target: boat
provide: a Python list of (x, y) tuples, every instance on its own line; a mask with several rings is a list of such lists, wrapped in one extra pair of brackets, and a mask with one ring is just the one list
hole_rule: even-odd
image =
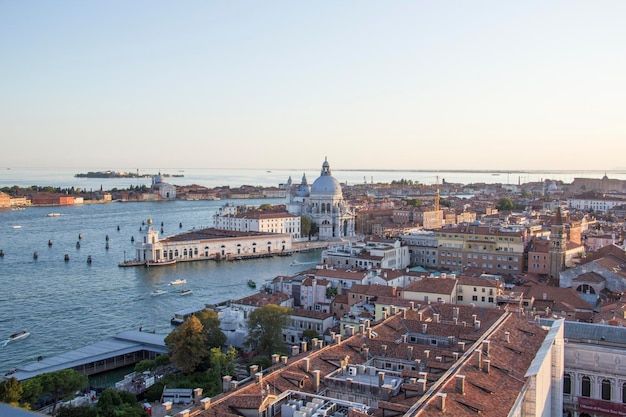
[(161, 266), (169, 266), (177, 264), (175, 259), (172, 260), (168, 260), (152, 261), (146, 261), (145, 264), (146, 267)]
[(19, 340), (28, 337), (30, 334), (31, 333), (25, 330), (22, 330), (22, 331), (15, 333), (9, 336), (9, 340), (12, 341)]
[(256, 284), (255, 281), (251, 280), (247, 280), (249, 281), (247, 283), (250, 288), (256, 288)]
[(45, 216), (50, 217), (57, 217), (62, 215), (59, 213), (49, 213)]
[(183, 296), (190, 295), (194, 292), (193, 291), (189, 289), (184, 289), (186, 290), (181, 290), (179, 294), (181, 295), (179, 296)]
[(164, 290), (158, 289), (153, 291), (152, 291), (150, 295), (154, 297), (166, 294), (167, 292)]
[(169, 285), (179, 285), (186, 284), (186, 279), (177, 279), (173, 281), (171, 281)]
[(23, 227), (20, 225), (13, 225), (12, 228), (15, 229), (19, 229)]
[(10, 335), (9, 338), (4, 341), (4, 346), (5, 346), (10, 342), (20, 340), (25, 338), (29, 336), (30, 334), (31, 333), (25, 330), (21, 331)]

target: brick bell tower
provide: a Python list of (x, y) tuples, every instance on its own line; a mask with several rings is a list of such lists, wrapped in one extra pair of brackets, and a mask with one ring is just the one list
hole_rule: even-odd
[(550, 243), (550, 250), (549, 248), (550, 260), (549, 274), (551, 280), (555, 280), (558, 285), (560, 282), (560, 272), (564, 270), (565, 266), (565, 255), (567, 244), (567, 237), (565, 228), (562, 217), (561, 209), (560, 206), (557, 210), (554, 222), (551, 226)]

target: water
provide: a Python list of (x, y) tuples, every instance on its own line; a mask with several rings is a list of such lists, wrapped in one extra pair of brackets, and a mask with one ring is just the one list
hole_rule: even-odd
[[(170, 320), (175, 311), (229, 299), (240, 298), (255, 292), (246, 285), (251, 278), (259, 284), (276, 276), (293, 274), (307, 267), (290, 266), (291, 261), (312, 262), (319, 260), (319, 251), (265, 259), (230, 262), (199, 261), (158, 268), (119, 268), (118, 263), (135, 255), (130, 236), (138, 237), (141, 222), (151, 218), (158, 227), (163, 222), (165, 236), (212, 225), (212, 216), (225, 201), (175, 201), (171, 202), (117, 203), (54, 207), (32, 207), (21, 211), (0, 210), (0, 247), (6, 254), (0, 260), (0, 341), (23, 328), (31, 332), (29, 337), (0, 348), (0, 372), (34, 360), (39, 356), (47, 357), (96, 342), (123, 331), (141, 327), (161, 333), (171, 332)], [(259, 205), (265, 203), (277, 204), (281, 200), (234, 200), (235, 204)], [(188, 284), (180, 286), (168, 286), (169, 281), (184, 277)], [(153, 298), (149, 293), (156, 289), (165, 289), (167, 294)], [(177, 292), (184, 288), (193, 289), (193, 295), (182, 297)], [(61, 213), (59, 217), (46, 217), (49, 212)], [(109, 249), (105, 249), (107, 234), (109, 238)], [(36, 250), (39, 255), (36, 261), (32, 255)], [(69, 255), (70, 261), (64, 262), (65, 254)], [(86, 263), (91, 254), (92, 264)], [(79, 233), (82, 237), (78, 249)]]
[[(319, 260), (320, 252), (312, 252), (291, 257), (217, 263), (212, 261), (180, 264), (162, 268), (119, 268), (118, 263), (135, 255), (130, 236), (137, 236), (140, 223), (151, 217), (157, 227), (163, 221), (165, 235), (176, 234), (190, 229), (211, 226), (213, 213), (226, 201), (177, 201), (171, 202), (119, 203), (56, 207), (34, 207), (19, 211), (0, 210), (0, 249), (4, 249), (5, 257), (0, 259), (0, 341), (12, 333), (26, 328), (32, 336), (0, 348), (0, 373), (41, 356), (50, 356), (93, 343), (123, 331), (140, 328), (166, 333), (171, 330), (169, 322), (175, 311), (229, 299), (239, 298), (254, 292), (246, 284), (249, 278), (259, 283), (277, 276), (293, 274), (305, 267), (289, 265), (293, 261), (314, 262)], [(436, 179), (464, 183), (511, 183), (537, 181), (548, 178), (570, 182), (576, 177), (602, 178), (604, 172), (545, 171), (511, 172), (417, 171), (411, 170), (370, 171), (366, 170), (344, 171), (333, 169), (333, 174), (339, 181), (351, 184), (367, 182), (389, 182), (403, 178), (427, 184), (434, 184)], [(127, 188), (131, 185), (150, 185), (150, 179), (105, 179), (75, 178), (73, 174), (102, 170), (124, 171), (129, 169), (55, 169), (13, 168), (0, 170), (0, 187), (41, 185), (66, 188), (100, 189)], [(236, 187), (243, 185), (277, 186), (291, 176), (297, 184), (304, 173), (300, 170), (252, 170), (162, 169), (161, 173), (182, 174), (184, 178), (167, 178), (167, 182), (178, 185), (196, 184), (211, 187), (226, 185)], [(166, 285), (175, 278), (185, 278), (194, 294), (182, 298), (175, 293), (182, 288)], [(281, 200), (234, 200), (235, 204), (283, 203)], [(626, 179), (626, 171), (606, 171), (609, 178)], [(319, 176), (319, 168), (305, 171), (310, 184)], [(154, 289), (165, 289), (170, 293), (157, 297), (149, 296)], [(45, 217), (48, 212), (59, 212), (60, 217)], [(146, 169), (139, 173), (155, 173), (159, 171)], [(111, 249), (105, 249), (107, 234)], [(75, 247), (81, 233), (80, 250)], [(64, 262), (64, 254), (69, 254), (70, 261)], [(87, 265), (89, 254), (94, 261)], [(32, 259), (37, 250), (38, 260)]]
[[(626, 180), (626, 171), (463, 171), (443, 170), (439, 171), (403, 170), (339, 170), (331, 162), (331, 169), (334, 177), (339, 181), (350, 185), (375, 182), (389, 183), (394, 180), (407, 179), (426, 184), (435, 184), (437, 180), (453, 183), (513, 183), (538, 182), (545, 179), (560, 180), (570, 184), (576, 177), (601, 178), (606, 173), (609, 178)], [(140, 169), (139, 174), (155, 174), (159, 172), (174, 175), (184, 175), (184, 177), (173, 177), (165, 178), (166, 182), (176, 185), (188, 185), (195, 184), (212, 188), (227, 185), (238, 188), (241, 184), (268, 187), (274, 187), (286, 182), (290, 175), (295, 183), (299, 183), (304, 172), (310, 185), (320, 174), (321, 163), (319, 168), (301, 170), (297, 169), (260, 170), (256, 169), (243, 170), (215, 169)], [(89, 191), (102, 189), (106, 190), (128, 188), (132, 185), (151, 185), (151, 178), (110, 179), (88, 178), (75, 178), (74, 174), (105, 170), (138, 172), (136, 170), (108, 168), (102, 169), (56, 169), (12, 168), (0, 170), (0, 188), (13, 186), (28, 187), (34, 185), (67, 188), (73, 187)]]

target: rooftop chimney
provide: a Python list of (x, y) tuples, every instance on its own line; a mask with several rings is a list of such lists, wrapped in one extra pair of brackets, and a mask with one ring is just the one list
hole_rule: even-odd
[(510, 343), (510, 332), (508, 331), (507, 330), (504, 334), (504, 340), (506, 343)]
[(482, 352), (480, 349), (476, 349), (474, 352), (475, 360), (475, 365), (480, 371), (482, 364)]
[(458, 319), (459, 313), (459, 308), (457, 307), (453, 307), (453, 319)]
[(422, 323), (422, 333), (425, 334), (427, 333), (427, 325), (428, 327), (427, 323)]
[(484, 359), (486, 360), (483, 360), (483, 371), (488, 374), (490, 373), (490, 362), (492, 362), (488, 359)]
[(300, 349), (298, 345), (294, 345), (292, 346), (291, 347), (291, 356), (296, 356), (300, 353)]
[(460, 341), (457, 343), (459, 352), (464, 352), (465, 348), (465, 343), (464, 341)]
[(321, 371), (319, 370), (315, 370), (313, 371), (314, 377), (314, 385), (316, 393), (319, 391), (320, 387), (320, 375)]
[(486, 355), (484, 356), (489, 356), (490, 352), (490, 341), (488, 340), (484, 340), (483, 343), (483, 353)]
[(272, 357), (272, 364), (276, 364), (279, 363), (280, 359), (280, 355), (278, 354), (273, 354)]
[(302, 353), (307, 352), (307, 343), (306, 341), (302, 341), (301, 343), (300, 341), (300, 350)]
[(262, 382), (263, 374), (262, 372), (258, 372), (256, 373), (255, 374), (255, 381), (260, 384)]
[(413, 352), (413, 346), (408, 346), (407, 349), (407, 358), (408, 360), (412, 360)]
[(201, 410), (207, 410), (209, 407), (211, 403), (211, 398), (207, 397), (200, 400), (200, 406)]
[(308, 357), (304, 358), (303, 357), (302, 363), (302, 367), (303, 371), (308, 373), (310, 368), (310, 358)]
[(379, 372), (378, 373), (378, 385), (380, 386), (384, 385), (385, 376), (385, 372), (381, 372), (383, 371)]
[(441, 411), (445, 411), (445, 402), (447, 394), (445, 393), (437, 393), (437, 408)]
[(476, 320), (474, 324), (475, 330), (479, 330), (480, 328), (481, 323), (480, 320)]
[(463, 375), (458, 375), (457, 373), (456, 378), (456, 391), (463, 395), (465, 394), (464, 388), (465, 386), (465, 376)]
[(255, 375), (258, 371), (259, 366), (257, 365), (251, 365), (249, 368), (249, 372), (251, 377)]
[(232, 376), (226, 375), (222, 377), (223, 383), (223, 388), (222, 386), (223, 392), (227, 392), (230, 391), (231, 387), (231, 384)]
[(440, 321), (440, 314), (438, 313), (434, 313), (433, 318), (433, 320), (435, 323), (439, 323)]
[(418, 393), (421, 395), (422, 395), (426, 392), (427, 382), (425, 379), (421, 379), (417, 380), (418, 389)]

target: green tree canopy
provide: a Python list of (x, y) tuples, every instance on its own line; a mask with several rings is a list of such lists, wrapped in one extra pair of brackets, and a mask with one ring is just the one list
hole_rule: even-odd
[(173, 331), (165, 338), (165, 342), (171, 353), (171, 361), (185, 374), (189, 374), (195, 371), (197, 367), (208, 355), (206, 335), (203, 327), (199, 319), (192, 315)]
[(319, 333), (316, 330), (312, 329), (306, 329), (305, 331), (304, 329), (302, 336), (305, 340), (309, 341), (316, 338), (319, 339), (320, 337)]
[(215, 347), (220, 348), (226, 343), (227, 338), (220, 328), (220, 320), (216, 311), (209, 309), (205, 309), (196, 313), (195, 315), (202, 325), (207, 338), (207, 347), (210, 349)]
[(23, 388), (21, 384), (15, 377), (11, 377), (11, 378), (0, 383), (0, 402), (9, 403), (7, 404), (17, 405), (23, 393)]
[(27, 379), (22, 383), (23, 391), (20, 402), (20, 405), (25, 408), (32, 408), (32, 406), (36, 404), (43, 392), (43, 388), (41, 380), (36, 377), (35, 378)]
[(311, 229), (312, 221), (310, 217), (306, 216), (301, 216), (301, 235), (304, 236), (309, 236), (311, 233)]
[(142, 417), (148, 415), (146, 411), (137, 403), (137, 399), (135, 395), (129, 392), (116, 390), (112, 388), (106, 388), (101, 394), (98, 400), (97, 407), (99, 416), (128, 417)]
[(420, 207), (422, 205), (422, 201), (420, 199), (416, 198), (412, 198), (405, 201), (410, 206), (416, 207)]
[(272, 205), (267, 203), (263, 204), (262, 203), (259, 207), (259, 210), (263, 211), (268, 210), (272, 208)]
[(268, 357), (275, 353), (286, 352), (286, 348), (283, 340), (282, 331), (286, 325), (291, 312), (291, 308), (280, 306), (273, 304), (268, 304), (253, 311), (248, 320), (248, 335), (246, 339), (245, 344), (253, 349), (257, 349)]
[(505, 211), (514, 209), (515, 205), (511, 199), (507, 197), (503, 197), (498, 200), (497, 206), (496, 206), (499, 211)]
[(42, 374), (35, 377), (41, 381), (43, 392), (49, 394), (53, 402), (52, 414), (55, 414), (56, 408), (59, 401), (72, 399), (75, 392), (84, 388), (88, 385), (88, 380), (86, 376), (81, 375), (76, 371), (72, 369), (65, 369), (63, 370)]

